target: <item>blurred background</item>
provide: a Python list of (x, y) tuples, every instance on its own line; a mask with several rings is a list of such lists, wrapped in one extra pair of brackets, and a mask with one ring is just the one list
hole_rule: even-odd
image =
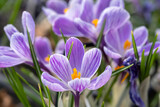
[[(3, 29), (5, 25), (10, 24), (11, 24), (15, 25), (17, 29), (23, 32), (21, 21), (21, 17), (22, 13), (24, 10), (30, 12), (33, 17), (36, 24), (36, 36), (45, 36), (49, 38), (51, 42), (53, 50), (55, 47), (60, 37), (57, 37), (53, 32), (51, 26), (48, 21), (46, 17), (42, 11), (42, 7), (46, 5), (45, 4), (47, 0), (0, 0), (0, 45), (3, 46), (9, 46), (9, 42), (7, 37), (5, 34)], [(156, 31), (156, 30), (160, 29), (160, 0), (125, 0), (125, 9), (130, 13), (131, 17), (130, 19), (134, 28), (138, 27), (143, 25), (147, 27), (149, 31), (149, 39), (151, 42), (154, 38)], [(14, 93), (6, 78), (2, 72), (0, 72), (0, 107), (21, 107), (23, 106), (18, 99)], [(35, 73), (33, 69), (31, 67), (22, 64), (22, 65), (17, 66), (15, 67), (16, 71), (20, 74), (33, 85), (38, 89), (37, 84), (37, 77), (35, 77)], [(41, 104), (39, 96), (33, 94), (31, 90), (26, 86), (25, 91), (29, 97), (32, 107), (39, 107)], [(123, 85), (119, 86), (120, 85), (116, 85), (113, 90), (115, 94), (112, 96), (115, 102), (116, 102), (120, 95), (121, 89), (125, 88)], [(125, 100), (123, 101), (124, 105), (122, 103), (121, 107), (128, 107), (127, 103), (132, 102), (129, 100), (129, 96), (126, 96)], [(156, 92), (156, 88), (160, 89), (157, 87), (154, 89), (150, 89), (151, 93), (150, 96), (152, 97)], [(152, 106), (150, 107), (154, 107), (156, 106), (158, 107), (157, 102), (158, 102), (156, 99)], [(158, 68), (159, 61), (157, 57), (156, 64), (157, 69), (160, 73), (160, 71)], [(82, 41), (86, 43), (89, 41), (87, 39), (83, 40), (83, 38), (82, 37)], [(93, 92), (93, 97), (97, 95), (97, 92)], [(53, 92), (53, 97), (56, 98), (56, 93)], [(118, 87), (119, 91), (117, 93), (117, 89)], [(153, 77), (156, 75), (152, 75)], [(158, 77), (155, 78), (159, 78), (160, 76)], [(106, 100), (110, 101), (109, 99)], [(55, 100), (52, 101), (56, 102)], [(29, 72), (32, 71), (34, 72)], [(113, 106), (114, 107), (114, 103)]]

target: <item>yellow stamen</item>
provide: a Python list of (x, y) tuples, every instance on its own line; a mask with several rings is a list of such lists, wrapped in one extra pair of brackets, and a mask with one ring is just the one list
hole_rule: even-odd
[(118, 66), (114, 69), (117, 70), (124, 67), (123, 64), (122, 66)]
[(79, 71), (77, 75), (77, 69), (75, 67), (73, 70), (73, 74), (71, 74), (72, 80), (77, 79), (75, 78), (79, 78), (80, 80), (81, 74)]
[(125, 51), (126, 50), (129, 49), (131, 46), (131, 42), (128, 40), (126, 40), (123, 47)]
[(64, 13), (67, 13), (68, 9), (69, 8), (65, 8), (64, 11)]
[(129, 75), (129, 73), (127, 72), (123, 79), (121, 80), (121, 84), (122, 83), (126, 80)]
[(45, 56), (45, 61), (48, 62), (49, 62), (50, 58), (48, 55), (46, 58)]
[(97, 27), (98, 21), (98, 19), (94, 19), (92, 22), (92, 25), (93, 23), (95, 27)]

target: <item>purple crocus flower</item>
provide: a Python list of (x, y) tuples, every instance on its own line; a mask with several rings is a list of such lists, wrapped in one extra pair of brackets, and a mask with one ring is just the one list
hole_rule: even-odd
[(127, 68), (127, 72), (129, 72), (130, 76), (130, 92), (129, 90), (130, 97), (133, 103), (138, 106), (141, 107), (145, 107), (145, 105), (139, 94), (138, 89), (138, 88), (136, 81), (137, 77), (138, 78), (140, 70), (140, 62), (139, 62), (133, 57), (128, 57), (128, 58), (124, 60), (123, 64), (124, 66), (128, 66), (132, 64), (135, 64), (133, 66), (128, 69)]
[[(95, 44), (97, 39), (103, 23), (104, 19), (106, 19), (106, 25), (105, 32), (108, 32), (109, 29), (114, 27), (115, 28), (119, 27), (129, 19), (129, 14), (123, 9), (124, 5), (123, 0), (99, 0), (95, 3), (93, 3), (93, 0), (71, 0), (69, 4), (68, 11), (64, 14), (58, 14), (58, 17), (56, 14), (56, 19), (54, 14), (54, 21), (51, 21), (52, 27), (53, 25), (53, 30), (57, 35), (61, 35), (60, 28), (64, 34), (64, 35), (69, 37), (71, 36), (86, 37), (90, 39), (91, 39)], [(50, 14), (46, 15), (51, 18)], [(48, 13), (52, 13), (50, 12), (49, 12)]]
[[(131, 28), (132, 28), (130, 23), (128, 22), (122, 27), (118, 29), (114, 30), (114, 29), (109, 31), (107, 35), (105, 37), (105, 39), (104, 39), (108, 47), (104, 47), (104, 50), (107, 55), (114, 59), (118, 59), (121, 58), (123, 59), (128, 57), (129, 56), (133, 56), (134, 54), (133, 46), (132, 45), (131, 32)], [(145, 50), (145, 55), (147, 55), (149, 53), (151, 45), (151, 43), (147, 43), (148, 37), (148, 30), (143, 26), (140, 27), (136, 28), (133, 32), (135, 40), (139, 54), (141, 55), (141, 54), (144, 48)], [(154, 49), (157, 49), (155, 48), (160, 47), (160, 42), (156, 42)], [(160, 51), (159, 49), (158, 52)]]
[(22, 22), (24, 33), (25, 34), (20, 33), (14, 26), (10, 24), (4, 27), (4, 30), (7, 36), (10, 41), (10, 47), (4, 46), (0, 46), (0, 66), (1, 68), (14, 66), (23, 63), (32, 63), (32, 58), (31, 56), (28, 42), (27, 31), (27, 29), (29, 33), (33, 44), (34, 40), (35, 32), (35, 24), (32, 17), (28, 12), (24, 11), (22, 15)]
[[(58, 76), (61, 80), (58, 79), (45, 72), (43, 72), (41, 77), (43, 84), (44, 84), (49, 87), (49, 89), (59, 92), (64, 91), (72, 91), (72, 92), (75, 97), (76, 102), (76, 107), (80, 104), (78, 104), (79, 97), (82, 91), (86, 89), (93, 90), (95, 90), (101, 87), (105, 84), (106, 84), (109, 79), (110, 79), (112, 72), (112, 70), (110, 66), (107, 66), (105, 70), (102, 74), (97, 77), (93, 79), (91, 79), (98, 69), (100, 65), (102, 56), (100, 50), (96, 48), (91, 49), (85, 53), (84, 54), (84, 49), (83, 45), (81, 41), (73, 37), (69, 39), (68, 39), (66, 43), (65, 52), (66, 56), (64, 56), (60, 54), (53, 54), (50, 58), (50, 63), (52, 70), (52, 72)], [(73, 47), (71, 53), (69, 61), (67, 57), (71, 45), (73, 42)]]

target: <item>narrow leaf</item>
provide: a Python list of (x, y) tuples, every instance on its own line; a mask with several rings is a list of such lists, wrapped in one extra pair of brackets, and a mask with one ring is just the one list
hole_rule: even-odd
[(66, 45), (66, 38), (65, 38), (63, 33), (61, 29), (60, 30), (60, 31), (62, 35), (62, 37)]
[(69, 61), (70, 57), (72, 51), (73, 45), (73, 41), (71, 45), (67, 56), (67, 57)]
[(114, 76), (120, 73), (125, 70), (126, 70), (134, 65), (132, 63), (131, 65), (121, 68), (112, 72), (112, 76)]
[(38, 84), (40, 95), (42, 101), (43, 107), (46, 107), (42, 93), (42, 91), (40, 85), (41, 84)]
[(145, 64), (145, 58), (144, 54), (145, 50), (143, 50), (141, 58), (140, 73), (139, 75), (140, 83), (143, 79), (144, 74), (145, 76), (145, 66), (146, 62)]
[(106, 18), (103, 22), (103, 24), (101, 28), (100, 34), (99, 34), (96, 46), (97, 49), (98, 47), (99, 49), (100, 45), (102, 39), (105, 26), (106, 22)]
[(139, 57), (137, 48), (135, 40), (133, 33), (134, 32), (131, 32), (132, 36), (132, 41), (134, 52), (136, 58), (139, 62)]

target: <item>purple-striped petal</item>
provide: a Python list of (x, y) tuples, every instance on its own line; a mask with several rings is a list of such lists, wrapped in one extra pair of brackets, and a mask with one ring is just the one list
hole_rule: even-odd
[(90, 84), (87, 88), (90, 90), (98, 90), (96, 89), (100, 88), (107, 83), (111, 76), (112, 72), (112, 68), (109, 66), (107, 66), (105, 70), (102, 74), (95, 78), (96, 79), (91, 80)]
[(111, 0), (110, 5), (111, 6), (115, 6), (119, 7), (124, 8), (124, 0)]
[(142, 46), (147, 42), (148, 38), (148, 31), (146, 27), (142, 26), (137, 28), (136, 28), (133, 33), (134, 33), (134, 35), (137, 47), (138, 46)]
[(118, 29), (118, 32), (121, 44), (123, 44), (127, 41), (125, 40), (130, 40), (131, 39), (131, 35), (132, 25), (130, 21), (126, 22), (123, 26)]
[(76, 79), (69, 81), (68, 84), (72, 89), (76, 91), (81, 93), (84, 89), (85, 90), (90, 83), (90, 79), (88, 78), (82, 78), (80, 79), (76, 78)]
[(27, 34), (28, 36), (27, 31), (27, 29), (29, 33), (31, 38), (32, 42), (34, 41), (35, 31), (35, 24), (33, 19), (29, 12), (25, 11), (24, 11), (22, 15), (22, 23), (24, 31), (24, 35), (25, 35), (27, 40), (28, 40), (27, 37), (28, 39)]
[(44, 13), (47, 17), (47, 18), (51, 24), (52, 24), (58, 15), (57, 13), (52, 10), (48, 8), (43, 7), (42, 9)]
[(101, 62), (102, 55), (100, 50), (96, 48), (92, 48), (94, 49), (91, 49), (85, 53), (83, 58), (82, 63), (81, 71), (80, 71), (81, 73), (81, 77), (86, 78), (90, 78), (95, 74), (99, 67)]
[[(144, 54), (147, 55), (149, 54), (151, 46), (152, 46), (152, 43), (150, 43), (148, 44), (143, 47), (142, 47), (141, 51), (139, 51), (140, 56), (141, 55), (143, 50), (145, 50)], [(157, 52), (159, 53), (160, 51), (160, 42), (156, 42), (154, 47), (153, 52), (158, 48)]]
[(48, 55), (50, 56), (52, 54), (52, 50), (50, 40), (49, 42), (48, 38), (44, 37), (36, 37), (34, 47), (35, 45), (35, 48), (36, 54), (39, 60), (44, 63), (49, 63), (45, 61), (45, 58), (49, 56)]
[(81, 7), (82, 6), (81, 14), (80, 18), (85, 21), (90, 23), (91, 21), (92, 23), (93, 17), (93, 0), (83, 0), (82, 3)]
[[(104, 33), (108, 32), (110, 29), (116, 29), (122, 26), (123, 25), (129, 20), (130, 16), (128, 12), (124, 9), (119, 7), (108, 7), (110, 8), (106, 8), (101, 15), (99, 19), (98, 25), (97, 28), (100, 32), (103, 23), (106, 18), (106, 21)], [(122, 17), (119, 17), (120, 16)]]
[(105, 42), (109, 48), (116, 52), (120, 54), (123, 54), (124, 53), (123, 44), (122, 44), (117, 30), (115, 29), (116, 30), (111, 30), (106, 34), (104, 38)]
[(73, 20), (78, 17), (80, 17), (81, 10), (82, 6), (81, 5), (76, 3), (76, 4), (70, 6), (68, 10), (65, 14), (65, 15), (68, 19)]
[(11, 24), (9, 24), (5, 26), (4, 29), (5, 32), (9, 40), (10, 40), (11, 36), (16, 32), (18, 32), (18, 30)]
[(55, 51), (55, 53), (63, 54), (65, 49), (65, 43), (63, 39), (59, 40), (59, 42), (57, 44)]
[(70, 47), (73, 41), (73, 45), (72, 50), (71, 52), (69, 61), (72, 68), (72, 69), (76, 68), (79, 72), (81, 70), (82, 58), (83, 60), (84, 52), (84, 48), (82, 43), (79, 39), (72, 37), (68, 39), (66, 43), (65, 54), (67, 56), (70, 49)]
[(106, 55), (114, 59), (118, 59), (122, 57), (120, 54), (112, 51), (108, 48), (106, 47), (103, 48)]
[(95, 16), (98, 20), (103, 10), (108, 7), (111, 1), (112, 0), (97, 0), (97, 2), (96, 2), (94, 10), (95, 10)]
[(54, 73), (62, 80), (66, 82), (70, 81), (71, 79), (72, 69), (68, 60), (67, 57), (60, 54), (55, 54), (51, 56), (50, 59), (50, 64), (53, 71), (53, 73)]
[(96, 30), (95, 26), (94, 26), (91, 24), (80, 19), (81, 18), (76, 18), (74, 21), (76, 24), (77, 29), (83, 34), (81, 35), (90, 39), (95, 43), (96, 42), (98, 33), (97, 34)]
[(17, 32), (13, 34), (10, 41), (10, 46), (14, 51), (17, 55), (24, 59), (29, 61), (32, 60), (31, 57), (30, 51), (28, 46), (27, 45), (25, 40), (25, 36), (21, 33), (19, 33)]
[(70, 90), (63, 82), (57, 79), (46, 72), (43, 72), (41, 76), (42, 83), (46, 86), (49, 86), (47, 87), (53, 91), (59, 92), (66, 91)]
[(25, 62), (26, 61), (22, 59), (18, 56), (17, 55), (10, 47), (2, 46), (0, 46), (0, 68), (11, 67), (17, 65), (18, 65)]
[(47, 7), (51, 9), (60, 14), (63, 14), (64, 13), (64, 9), (67, 8), (67, 2), (66, 4), (65, 0), (48, 0), (46, 4)]
[(55, 22), (53, 26), (53, 30), (57, 35), (61, 35), (60, 29), (61, 29), (64, 35), (67, 36), (82, 36), (82, 34), (77, 28), (75, 23), (71, 20), (66, 18), (67, 17), (62, 16), (58, 17), (55, 21)]

